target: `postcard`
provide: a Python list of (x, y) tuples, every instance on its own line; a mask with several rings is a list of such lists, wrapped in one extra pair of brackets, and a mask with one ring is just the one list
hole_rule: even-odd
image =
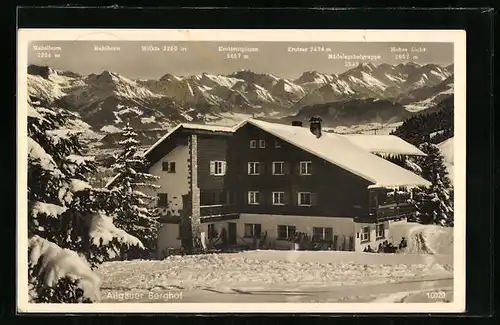
[(465, 30), (231, 30), (19, 29), (18, 34), (18, 135), (17, 296), (18, 312), (126, 313), (372, 313), (465, 312)]

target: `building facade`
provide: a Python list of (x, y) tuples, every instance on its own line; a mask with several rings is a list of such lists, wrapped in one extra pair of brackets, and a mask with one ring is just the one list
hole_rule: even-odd
[[(405, 218), (415, 212), (414, 207), (407, 203), (410, 193), (407, 189), (412, 186), (427, 186), (428, 182), (416, 175), (375, 155), (373, 151), (338, 135), (321, 132), (320, 122), (307, 128), (299, 124), (287, 126), (250, 119), (232, 128), (206, 125), (180, 124), (144, 153), (150, 162), (149, 172), (160, 177), (157, 184), (161, 186), (157, 191), (158, 207), (162, 213), (161, 224), (158, 237), (158, 257), (163, 257), (169, 249), (177, 249), (187, 245), (192, 236), (229, 245), (253, 245), (258, 238), (266, 247), (280, 249), (291, 248), (290, 238), (297, 233), (305, 234), (314, 242), (329, 243), (330, 249), (360, 251), (369, 245), (374, 249), (389, 236), (391, 220)], [(409, 154), (420, 154), (414, 147), (399, 139), (405, 146), (387, 145), (383, 151), (411, 148)]]

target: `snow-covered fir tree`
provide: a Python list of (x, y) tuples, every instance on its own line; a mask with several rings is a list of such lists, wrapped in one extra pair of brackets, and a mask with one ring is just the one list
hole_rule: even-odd
[(27, 140), (28, 168), (28, 190), (27, 194), (28, 206), (28, 278), (30, 298), (31, 302), (89, 302), (99, 300), (99, 289), (100, 279), (92, 270), (101, 262), (114, 258), (123, 247), (142, 246), (139, 240), (114, 225), (111, 219), (102, 212), (122, 203), (107, 189), (94, 189), (87, 182), (89, 173), (93, 172), (95, 165), (92, 158), (83, 156), (77, 130), (68, 127), (69, 115), (63, 110), (51, 107), (37, 98), (29, 98), (28, 103), (28, 136)]
[(160, 178), (145, 172), (146, 159), (138, 152), (139, 141), (137, 139), (137, 134), (127, 122), (122, 131), (119, 143), (123, 148), (115, 157), (115, 161), (113, 168), (116, 173), (115, 179), (111, 182), (110, 186), (120, 199), (122, 205), (111, 213), (114, 223), (118, 226), (141, 240), (147, 250), (151, 253), (155, 250), (159, 223), (158, 224), (159, 217), (157, 210), (152, 204), (157, 198), (146, 194), (152, 190), (160, 187), (153, 182)]
[(416, 197), (418, 215), (421, 221), (425, 223), (435, 223), (443, 225), (453, 225), (454, 210), (453, 209), (453, 199), (451, 193), (451, 184), (445, 164), (444, 158), (439, 149), (435, 144), (427, 143), (422, 143), (419, 148), (427, 155), (418, 159), (417, 165), (421, 168), (421, 176), (431, 182), (431, 186), (427, 188), (421, 189)]

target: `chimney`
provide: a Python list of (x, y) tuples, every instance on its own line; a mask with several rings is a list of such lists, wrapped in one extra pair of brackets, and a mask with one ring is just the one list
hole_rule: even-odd
[(318, 138), (320, 138), (322, 134), (322, 128), (321, 124), (322, 120), (320, 116), (314, 116), (309, 119), (310, 126), (310, 131)]
[(292, 121), (292, 124), (290, 125), (294, 126), (301, 127), (303, 126), (302, 121)]

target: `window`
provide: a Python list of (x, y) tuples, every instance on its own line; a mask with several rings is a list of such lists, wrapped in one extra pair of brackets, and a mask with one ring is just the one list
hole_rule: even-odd
[(300, 164), (300, 174), (303, 175), (311, 175), (311, 166), (312, 162), (308, 161), (301, 161)]
[(275, 148), (281, 148), (281, 143), (277, 140), (275, 140)]
[(175, 173), (176, 171), (176, 163), (174, 162), (162, 162), (162, 171), (165, 171), (169, 173)]
[(222, 205), (227, 204), (227, 201), (228, 195), (225, 191), (221, 190), (201, 190), (200, 193), (200, 205), (203, 206)]
[(384, 238), (385, 236), (385, 230), (383, 222), (382, 224), (377, 224), (376, 229), (376, 238), (379, 239)]
[(158, 193), (158, 201), (157, 206), (160, 207), (168, 207), (168, 194), (166, 193)]
[(259, 148), (265, 148), (266, 146), (266, 141), (264, 140), (259, 140)]
[(248, 165), (248, 175), (259, 175), (260, 173), (259, 168), (260, 170), (260, 163), (258, 162), (249, 162)]
[(283, 225), (278, 225), (278, 229), (277, 230), (278, 234), (277, 235), (277, 239), (281, 240), (285, 240), (295, 235), (296, 229), (296, 227), (295, 226)]
[(210, 175), (221, 176), (225, 175), (226, 171), (226, 162), (224, 161), (211, 161), (210, 164)]
[(301, 206), (311, 206), (312, 204), (312, 196), (310, 192), (299, 192), (298, 195), (298, 205)]
[(257, 146), (257, 141), (255, 140), (250, 140), (250, 148), (256, 148)]
[(284, 175), (284, 162), (273, 162), (272, 165), (272, 169), (273, 175)]
[(283, 192), (274, 192), (272, 193), (273, 197), (273, 205), (284, 205), (285, 203), (285, 193)]
[(313, 227), (313, 241), (333, 241), (333, 229), (330, 227)]
[(260, 193), (257, 191), (249, 191), (248, 194), (248, 204), (256, 205), (260, 204)]
[(255, 237), (260, 238), (261, 234), (261, 224), (244, 224), (244, 237)]
[(367, 227), (363, 227), (361, 233), (361, 242), (371, 241), (370, 240), (370, 227), (366, 226)]

